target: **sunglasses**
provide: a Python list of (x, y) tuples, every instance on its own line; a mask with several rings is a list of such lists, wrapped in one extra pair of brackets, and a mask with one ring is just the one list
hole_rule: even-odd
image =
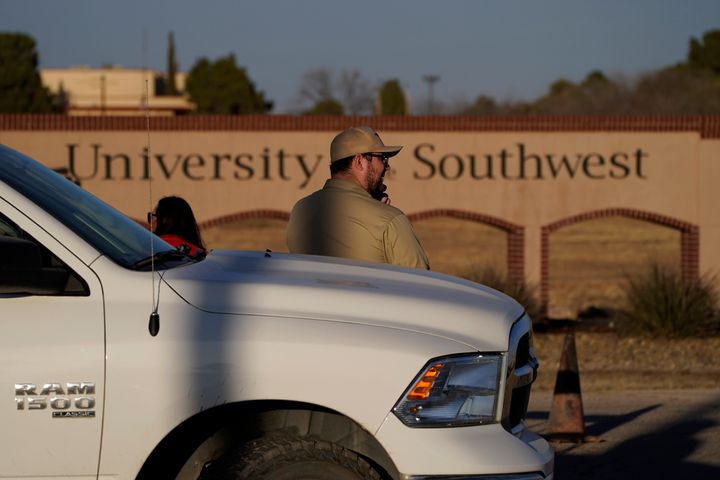
[(387, 167), (389, 163), (390, 156), (380, 154), (372, 153), (367, 153), (366, 156), (370, 161), (374, 157), (378, 158), (381, 160), (385, 167)]

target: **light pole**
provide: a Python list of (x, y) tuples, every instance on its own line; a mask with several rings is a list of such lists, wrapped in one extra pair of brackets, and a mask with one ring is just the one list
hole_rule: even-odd
[(428, 85), (429, 92), (428, 97), (428, 114), (431, 115), (434, 113), (434, 84), (440, 80), (440, 76), (431, 74), (423, 76), (423, 79)]

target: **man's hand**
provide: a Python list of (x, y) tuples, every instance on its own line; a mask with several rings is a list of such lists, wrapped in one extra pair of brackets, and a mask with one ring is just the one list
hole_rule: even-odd
[(389, 196), (385, 191), (387, 190), (387, 186), (383, 183), (380, 188), (378, 192), (373, 196), (382, 203), (389, 205), (390, 205), (391, 202)]

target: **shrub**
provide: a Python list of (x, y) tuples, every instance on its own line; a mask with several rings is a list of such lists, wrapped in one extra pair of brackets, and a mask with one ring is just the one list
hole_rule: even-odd
[(653, 335), (668, 337), (684, 337), (718, 333), (720, 329), (720, 312), (718, 308), (718, 294), (715, 288), (715, 277), (703, 276), (693, 280), (684, 280), (678, 271), (651, 264), (645, 272), (634, 277), (627, 277), (624, 302), (619, 311), (620, 329), (626, 333)]
[(524, 280), (515, 280), (511, 279), (493, 267), (486, 266), (480, 269), (470, 269), (459, 275), (464, 278), (484, 285), (499, 291), (511, 297), (523, 306), (532, 320), (539, 320), (542, 315), (540, 304), (536, 297), (536, 292), (534, 287), (529, 284)]

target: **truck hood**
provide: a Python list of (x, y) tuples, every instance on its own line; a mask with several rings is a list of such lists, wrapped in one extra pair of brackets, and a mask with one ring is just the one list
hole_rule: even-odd
[(354, 323), (419, 332), (454, 340), (481, 351), (503, 351), (507, 350), (510, 327), (523, 313), (523, 308), (513, 299), (497, 291), (473, 282), (443, 274), (382, 264), (329, 257), (241, 251), (217, 250), (210, 253), (204, 261), (164, 272), (163, 278), (167, 285), (188, 303), (206, 312), (228, 314), (284, 317)]

